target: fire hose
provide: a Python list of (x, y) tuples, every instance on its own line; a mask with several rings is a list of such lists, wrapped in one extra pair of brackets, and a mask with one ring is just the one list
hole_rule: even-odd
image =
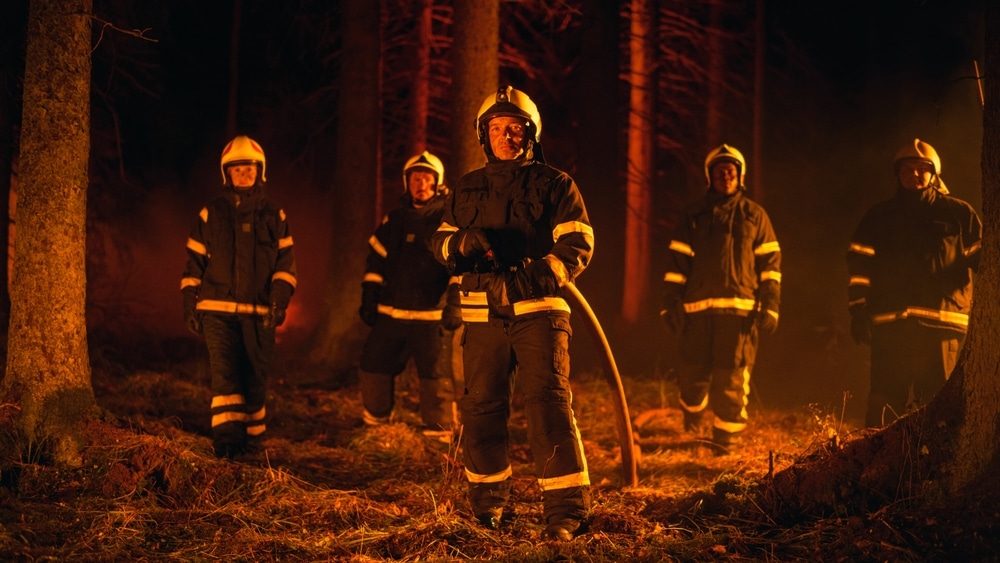
[(626, 399), (620, 375), (607, 338), (593, 310), (574, 283), (570, 282), (563, 286), (565, 296), (569, 302), (571, 309), (583, 313), (583, 323), (601, 351), (599, 355), (603, 365), (605, 378), (611, 392), (612, 403), (615, 416), (621, 451), (623, 478), (626, 485), (634, 487), (638, 485), (637, 465), (632, 428)]

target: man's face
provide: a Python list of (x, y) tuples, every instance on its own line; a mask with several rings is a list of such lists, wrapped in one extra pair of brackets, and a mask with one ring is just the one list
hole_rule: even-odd
[(923, 190), (930, 186), (934, 173), (934, 169), (933, 165), (924, 161), (916, 160), (906, 160), (900, 164), (898, 174), (900, 185), (904, 188), (910, 190)]
[(713, 189), (719, 193), (725, 195), (729, 195), (735, 193), (739, 187), (739, 172), (737, 166), (731, 162), (727, 161), (722, 161), (712, 166), (710, 170), (712, 180), (711, 184)]
[(525, 147), (525, 119), (507, 116), (500, 116), (491, 119), (488, 124), (488, 133), (490, 146), (494, 155), (500, 160), (513, 160), (523, 155)]
[(256, 181), (257, 171), (257, 164), (241, 164), (227, 167), (227, 171), (235, 188), (246, 189), (254, 186)]
[(409, 173), (408, 186), (408, 191), (414, 205), (419, 207), (430, 201), (434, 196), (436, 192), (437, 182), (435, 175), (429, 171), (421, 170), (414, 170)]

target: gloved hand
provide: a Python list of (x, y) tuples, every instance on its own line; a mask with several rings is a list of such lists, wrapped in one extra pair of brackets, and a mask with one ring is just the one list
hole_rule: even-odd
[(461, 327), (463, 322), (461, 310), (461, 303), (460, 288), (457, 283), (453, 283), (448, 286), (447, 293), (446, 304), (442, 312), (442, 325), (446, 330), (453, 331)]
[(362, 302), (359, 311), (360, 318), (366, 325), (370, 327), (374, 325), (378, 316), (378, 305), (381, 288), (379, 284), (372, 282), (364, 282), (362, 285), (363, 290), (362, 297)]
[(852, 312), (852, 316), (850, 329), (851, 335), (856, 344), (865, 344), (870, 345), (872, 336), (872, 323), (866, 311)]
[(467, 228), (458, 230), (451, 238), (449, 242), (449, 253), (456, 254), (466, 257), (482, 256), (492, 248), (485, 232), (479, 228)]
[(666, 309), (660, 312), (661, 319), (669, 331), (674, 334), (681, 334), (686, 323), (686, 313), (682, 305), (679, 302), (676, 306), (672, 306), (670, 309)]
[(286, 317), (286, 309), (277, 305), (276, 303), (272, 303), (263, 319), (263, 324), (264, 328), (276, 328), (282, 325)]
[(763, 310), (756, 313), (756, 323), (759, 330), (762, 334), (772, 335), (776, 332), (778, 325), (778, 318), (773, 315), (767, 310)]
[(197, 301), (197, 289), (193, 287), (188, 287), (182, 290), (183, 300), (184, 320), (186, 328), (193, 334), (197, 335), (201, 335), (203, 331), (200, 315), (197, 311), (196, 307)]

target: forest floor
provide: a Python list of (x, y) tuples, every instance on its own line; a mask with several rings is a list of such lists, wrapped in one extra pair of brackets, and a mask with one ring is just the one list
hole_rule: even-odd
[(332, 383), (281, 362), (270, 385), (268, 434), (263, 452), (234, 461), (215, 459), (208, 434), (210, 393), (205, 363), (193, 343), (178, 341), (148, 354), (142, 368), (108, 348), (92, 353), (94, 389), (105, 418), (88, 423), (82, 466), (70, 469), (48, 465), (33, 452), (14, 449), (16, 405), (0, 404), (0, 560), (19, 561), (519, 561), (919, 561), (994, 560), (1000, 556), (996, 503), (963, 499), (933, 509), (902, 493), (874, 513), (860, 513), (847, 505), (831, 513), (784, 520), (772, 514), (766, 501), (768, 477), (809, 456), (814, 457), (864, 433), (846, 425), (839, 415), (806, 406), (798, 411), (763, 410), (751, 402), (751, 422), (741, 447), (721, 452), (702, 436), (684, 434), (672, 382), (623, 377), (639, 451), (639, 487), (624, 487), (619, 442), (607, 386), (601, 373), (578, 373), (572, 376), (576, 416), (584, 441), (594, 492), (593, 516), (587, 532), (567, 544), (542, 541), (540, 496), (525, 439), (525, 423), (516, 403), (512, 422), (515, 518), (496, 532), (477, 526), (470, 513), (458, 446), (423, 436), (419, 431), (412, 374), (400, 376), (395, 424), (374, 428), (361, 425), (358, 387), (347, 382)]

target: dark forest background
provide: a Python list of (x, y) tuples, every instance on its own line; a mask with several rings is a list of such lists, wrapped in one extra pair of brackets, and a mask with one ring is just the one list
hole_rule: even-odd
[[(290, 359), (304, 355), (322, 312), (324, 280), (335, 275), (360, 280), (361, 272), (332, 271), (331, 256), (348, 250), (330, 234), (331, 211), (349, 190), (382, 190), (385, 209), (355, 210), (376, 220), (402, 190), (399, 171), (406, 158), (413, 15), (409, 1), (382, 1), (383, 80), (381, 138), (382, 186), (332, 184), (336, 145), (353, 141), (336, 135), (338, 97), (351, 95), (351, 85), (339, 81), (339, 3), (316, 0), (156, 1), (95, 0), (88, 242), (88, 321), (92, 345), (148, 353), (151, 360), (188, 338), (183, 327), (178, 287), (187, 233), (202, 205), (220, 187), (219, 152), (234, 134), (248, 134), (266, 150), (268, 191), (288, 212), (299, 266), (299, 287), (281, 336), (281, 354)], [(767, 408), (808, 403), (839, 406), (849, 392), (848, 414), (859, 414), (867, 388), (867, 350), (849, 341), (844, 253), (854, 226), (867, 206), (892, 194), (891, 157), (898, 147), (916, 137), (929, 141), (943, 157), (943, 176), (953, 194), (980, 208), (982, 116), (974, 61), (982, 62), (982, 2), (930, 0), (765, 1), (766, 55), (763, 128), (759, 183), (747, 188), (768, 209), (782, 246), (784, 278), (781, 328), (761, 345), (754, 381), (754, 398)], [(529, 0), (501, 2), (500, 80), (527, 92), (540, 107), (547, 161), (571, 173), (584, 193), (596, 232), (596, 257), (578, 283), (603, 323), (623, 372), (658, 378), (670, 369), (671, 351), (657, 322), (656, 286), (662, 274), (661, 255), (678, 209), (704, 190), (703, 157), (713, 144), (705, 133), (707, 83), (704, 39), (714, 33), (726, 44), (724, 139), (750, 156), (753, 139), (753, 49), (756, 2), (717, 0), (725, 17), (709, 22), (707, 2), (658, 1), (656, 178), (653, 187), (653, 291), (645, 319), (626, 324), (618, 314), (625, 285), (622, 272), (628, 83), (623, 79), (628, 47), (627, 3)], [(0, 7), (0, 149), (13, 156), (14, 189), (27, 0), (9, 0)], [(455, 119), (471, 123), (474, 116), (451, 116), (449, 51), (452, 23), (449, 2), (435, 2), (431, 104), (428, 119), (428, 147), (450, 165), (449, 128)], [(576, 369), (588, 369), (593, 363), (584, 337), (576, 338), (573, 352)], [(461, 172), (449, 166), (447, 181), (456, 182)]]

